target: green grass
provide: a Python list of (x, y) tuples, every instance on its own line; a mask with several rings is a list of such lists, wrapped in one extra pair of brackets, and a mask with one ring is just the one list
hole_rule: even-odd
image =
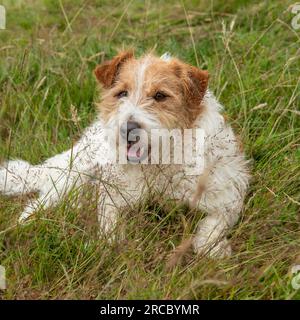
[[(123, 47), (135, 47), (137, 55), (154, 48), (159, 54), (167, 51), (190, 63), (209, 70), (211, 77), (210, 87), (225, 106), (225, 112), (236, 132), (242, 136), (247, 157), (253, 159), (252, 181), (240, 221), (231, 234), (234, 254), (229, 260), (213, 261), (190, 254), (183, 264), (170, 271), (165, 268), (167, 258), (173, 247), (192, 231), (194, 214), (181, 207), (166, 210), (162, 204), (142, 204), (134, 211), (125, 214), (127, 240), (112, 246), (97, 239), (96, 209), (87, 185), (82, 208), (70, 205), (78, 200), (75, 193), (57, 207), (41, 213), (34, 223), (22, 227), (14, 225), (27, 198), (8, 198), (0, 195), (0, 264), (6, 267), (8, 288), (0, 294), (0, 298), (67, 299), (151, 299), (300, 299), (300, 292), (291, 287), (290, 265), (300, 259), (299, 203), (300, 199), (300, 85), (300, 56), (299, 52), (300, 32), (292, 29), (290, 24), (293, 16), (288, 9), (292, 1), (146, 1), (105, 1), (3, 0), (7, 10), (7, 31), (0, 30), (0, 161), (8, 157), (17, 157), (36, 163), (69, 148), (95, 116), (96, 85), (92, 72), (97, 63), (112, 56)], [(76, 110), (78, 119), (74, 121)]]

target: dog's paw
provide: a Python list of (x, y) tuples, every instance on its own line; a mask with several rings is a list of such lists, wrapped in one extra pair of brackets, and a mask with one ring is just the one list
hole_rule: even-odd
[(29, 204), (25, 207), (18, 220), (19, 224), (26, 224), (34, 214), (38, 207), (38, 203), (36, 202), (32, 202), (34, 203)]
[(232, 255), (232, 251), (231, 246), (229, 240), (225, 238), (216, 242), (212, 243), (213, 242), (208, 242), (207, 239), (197, 237), (194, 239), (193, 246), (194, 250), (197, 254), (206, 255), (214, 259), (223, 259), (228, 258)]
[(223, 259), (231, 257), (232, 253), (232, 250), (231, 245), (229, 240), (225, 239), (223, 239), (223, 240), (219, 242), (214, 246), (212, 248), (209, 253), (210, 257), (218, 259)]
[(25, 224), (26, 220), (33, 214), (29, 214), (26, 212), (22, 212), (18, 220), (19, 224)]

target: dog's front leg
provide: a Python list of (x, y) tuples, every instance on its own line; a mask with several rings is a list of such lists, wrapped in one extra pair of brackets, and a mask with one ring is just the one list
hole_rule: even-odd
[(208, 215), (199, 221), (196, 233), (193, 239), (193, 245), (194, 249), (197, 253), (220, 258), (230, 256), (231, 252), (230, 244), (226, 236), (238, 220), (242, 209), (249, 178), (248, 173), (247, 164), (242, 156), (235, 156), (237, 157), (220, 158), (205, 169), (205, 171), (200, 176), (188, 176), (184, 175), (175, 186), (175, 198), (188, 203), (191, 207), (206, 213)]
[(141, 183), (134, 186), (126, 186), (126, 183), (120, 181), (116, 178), (110, 180), (114, 180), (114, 187), (103, 184), (101, 188), (98, 203), (98, 218), (100, 230), (100, 236), (106, 238), (111, 241), (117, 238), (122, 239), (126, 236), (121, 232), (116, 233), (116, 229), (119, 219), (120, 212), (124, 212), (126, 208), (134, 207), (141, 197), (143, 188)]
[[(62, 168), (58, 168), (58, 166), (52, 167), (50, 164), (52, 159), (49, 159), (47, 164), (40, 167), (39, 183), (40, 185), (37, 199), (29, 201), (25, 207), (19, 218), (19, 222), (22, 223), (26, 220), (37, 211), (41, 209), (45, 209), (57, 205), (73, 187), (77, 187), (84, 183), (84, 181), (88, 179), (87, 175), (83, 173), (80, 173), (76, 170)], [(58, 155), (62, 157), (66, 155)]]
[(102, 123), (97, 121), (87, 129), (80, 140), (73, 148), (51, 158), (40, 165), (30, 167), (30, 176), (26, 179), (34, 181), (35, 191), (38, 191), (39, 197), (37, 200), (29, 202), (20, 217), (18, 222), (23, 222), (35, 212), (41, 208), (46, 208), (55, 205), (65, 197), (72, 188), (78, 187), (90, 179), (98, 168), (105, 164), (107, 152), (106, 145), (102, 128)]
[(238, 215), (235, 215), (232, 220), (233, 221), (228, 221), (228, 217), (224, 217), (223, 213), (213, 213), (215, 214), (210, 214), (205, 218), (198, 223), (198, 229), (194, 238), (193, 243), (194, 249), (197, 253), (207, 255), (214, 258), (223, 258), (231, 256), (231, 246), (229, 241), (226, 237), (227, 233), (234, 225), (238, 219)]
[(226, 159), (222, 159), (214, 164), (206, 173), (198, 178), (198, 182), (196, 194), (196, 198), (192, 199), (192, 205), (201, 210), (206, 211), (207, 216), (199, 222), (198, 229), (193, 244), (196, 252), (201, 253), (208, 254), (213, 257), (218, 257), (222, 258), (231, 255), (231, 247), (226, 237), (227, 234), (237, 222), (242, 209), (248, 183), (248, 172), (246, 164), (242, 156), (234, 158)]
[(41, 209), (45, 209), (50, 207), (53, 206), (58, 203), (60, 198), (58, 194), (53, 193), (53, 194), (46, 196), (41, 196), (35, 200), (29, 201), (23, 210), (19, 218), (19, 223), (24, 223), (29, 218), (36, 212)]
[(120, 207), (119, 209), (111, 198), (111, 196), (106, 193), (105, 193), (101, 195), (98, 204), (98, 214), (99, 230), (101, 238), (103, 236), (111, 241), (115, 238), (115, 231), (118, 219)]
[(125, 234), (116, 230), (120, 216), (120, 212), (124, 212), (124, 209), (129, 208), (135, 204), (137, 200), (133, 197), (128, 197), (120, 192), (113, 190), (115, 191), (104, 192), (100, 195), (98, 203), (98, 217), (100, 233), (100, 237), (104, 237), (110, 241), (112, 241), (118, 238), (118, 240), (125, 238)]

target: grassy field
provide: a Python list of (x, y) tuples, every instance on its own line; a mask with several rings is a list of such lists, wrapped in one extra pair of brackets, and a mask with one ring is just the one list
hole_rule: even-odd
[(0, 299), (208, 299), (300, 299), (300, 291), (292, 288), (290, 266), (300, 260), (300, 147), (300, 32), (291, 27), (292, 14), (290, 10), (291, 1), (205, 1), (105, 1), (3, 0), (7, 13), (7, 29), (0, 31), (0, 160), (17, 157), (35, 163), (69, 148), (95, 116), (94, 102), (97, 98), (96, 84), (92, 72), (97, 63), (112, 57), (120, 48), (135, 47), (137, 55), (154, 48), (158, 54), (168, 51), (191, 64), (210, 70), (211, 78), (210, 87), (225, 106), (225, 112), (236, 132), (242, 136), (247, 157), (253, 159), (252, 181), (240, 221), (230, 235), (234, 253), (230, 259), (215, 261), (190, 254), (173, 271), (166, 268), (167, 258), (173, 247), (192, 232), (195, 223), (194, 214), (181, 207), (165, 209), (163, 204), (148, 203), (138, 206), (136, 210), (124, 213), (127, 223), (121, 225), (128, 235), (127, 240), (112, 246), (97, 239), (96, 204), (91, 199), (92, 192), (87, 185), (82, 207), (71, 206), (78, 201), (75, 192), (57, 207), (40, 213), (38, 219), (28, 226), (17, 226), (16, 222), (26, 198), (9, 198), (0, 195), (0, 264), (7, 268), (7, 290), (0, 292)]

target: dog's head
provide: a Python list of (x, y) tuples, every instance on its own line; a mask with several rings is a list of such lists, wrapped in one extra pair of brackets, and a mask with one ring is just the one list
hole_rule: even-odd
[[(141, 149), (133, 155), (130, 149), (134, 141), (130, 141), (129, 136), (134, 130), (142, 129), (149, 133), (153, 129), (181, 129), (192, 128), (194, 123), (201, 113), (203, 108), (201, 103), (208, 86), (208, 73), (193, 66), (184, 63), (174, 58), (163, 59), (150, 54), (145, 55), (140, 58), (135, 58), (132, 51), (126, 51), (120, 53), (111, 60), (96, 67), (95, 72), (96, 77), (103, 89), (102, 102), (98, 105), (101, 118), (108, 127), (115, 128), (120, 132), (123, 139), (128, 141), (127, 150), (131, 159), (141, 157)], [(131, 140), (135, 140), (133, 133)]]

